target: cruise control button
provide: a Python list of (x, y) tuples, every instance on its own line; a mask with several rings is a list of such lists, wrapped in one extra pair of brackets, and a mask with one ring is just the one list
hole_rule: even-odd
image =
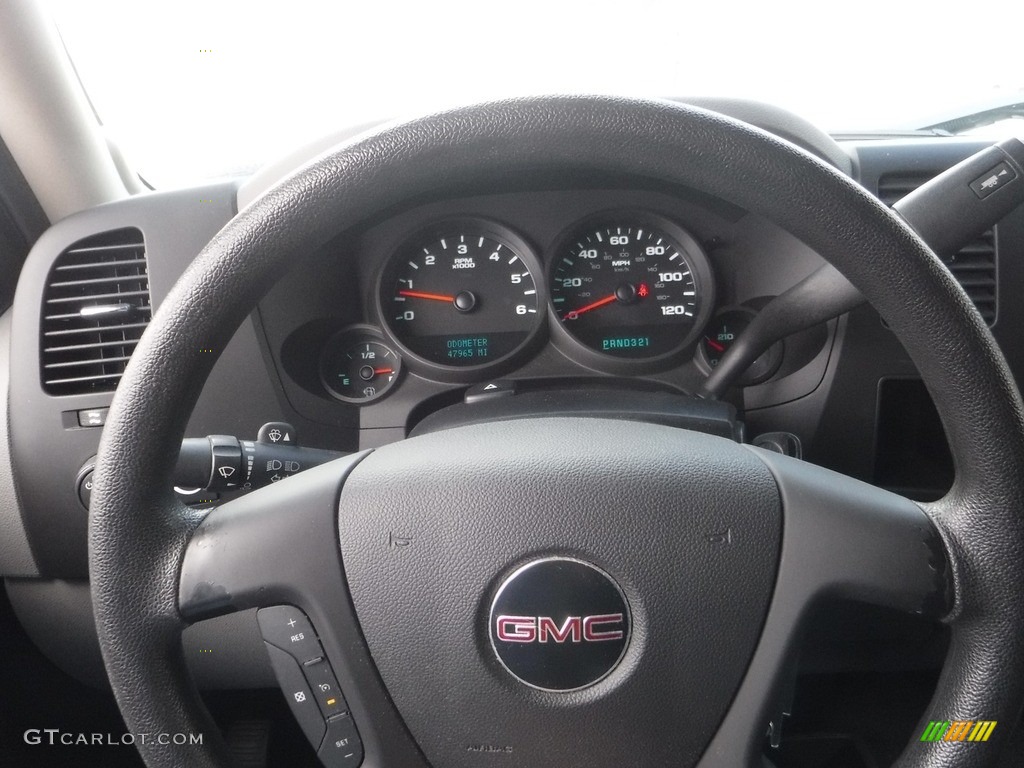
[(327, 718), (346, 713), (347, 705), (336, 679), (330, 666), (326, 660), (305, 663), (303, 670), (323, 715)]
[(314, 696), (297, 662), (290, 655), (270, 644), (265, 643), (270, 660), (283, 693), (295, 717), (304, 733), (315, 748), (320, 746), (326, 730), (326, 724), (314, 700)]
[(301, 610), (292, 606), (275, 606), (258, 610), (257, 617), (259, 626), (265, 641), (292, 655), (300, 664), (323, 657), (323, 652), (309, 620)]
[(347, 715), (342, 717), (335, 718), (327, 722), (327, 733), (318, 752), (318, 757), (326, 768), (355, 768), (361, 764), (363, 757), (363, 748), (357, 731), (351, 717)]

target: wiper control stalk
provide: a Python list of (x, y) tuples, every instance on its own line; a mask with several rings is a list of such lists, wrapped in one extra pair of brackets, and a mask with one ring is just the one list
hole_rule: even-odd
[(213, 435), (202, 438), (187, 438), (183, 440), (173, 476), (175, 485), (180, 488), (207, 490), (213, 492), (246, 491), (266, 486), (284, 479), (304, 470), (336, 459), (345, 454), (332, 451), (297, 446), (294, 439), (295, 429), (284, 422), (274, 422), (263, 426), (256, 441), (241, 440), (233, 436)]

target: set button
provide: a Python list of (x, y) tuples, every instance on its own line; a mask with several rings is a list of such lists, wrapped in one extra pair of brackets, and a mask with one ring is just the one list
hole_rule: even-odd
[(328, 768), (356, 768), (363, 760), (363, 747), (354, 723), (349, 716), (334, 718), (328, 722), (327, 733), (318, 752), (319, 760)]

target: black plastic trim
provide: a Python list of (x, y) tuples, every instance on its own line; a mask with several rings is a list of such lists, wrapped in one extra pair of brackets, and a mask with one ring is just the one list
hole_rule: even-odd
[(513, 419), (563, 417), (598, 418), (641, 422), (688, 429), (740, 442), (743, 438), (743, 425), (736, 420), (736, 410), (731, 404), (703, 400), (662, 392), (644, 392), (633, 390), (579, 388), (543, 390), (453, 405), (429, 415), (411, 431), (410, 436), (430, 433), (461, 426)]

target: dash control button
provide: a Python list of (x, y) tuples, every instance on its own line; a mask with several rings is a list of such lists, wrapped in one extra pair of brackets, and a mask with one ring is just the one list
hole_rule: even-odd
[(263, 637), (266, 642), (288, 653), (301, 664), (322, 657), (323, 653), (318, 640), (308, 619), (302, 611), (292, 606), (275, 606), (259, 610), (257, 614), (258, 623)]
[(346, 715), (342, 717), (334, 718), (327, 723), (327, 733), (318, 752), (318, 756), (325, 768), (357, 768), (363, 760), (363, 747), (357, 731), (351, 717)]
[(465, 404), (470, 404), (516, 395), (516, 384), (514, 380), (497, 380), (470, 387), (465, 393), (464, 400)]
[(266, 649), (279, 684), (291, 710), (304, 733), (315, 748), (321, 745), (326, 729), (326, 725), (314, 700), (314, 696), (299, 666), (291, 656), (266, 642)]
[(105, 425), (106, 419), (110, 408), (97, 408), (95, 409), (79, 410), (77, 413), (78, 422), (80, 427), (100, 427)]
[(979, 199), (983, 199), (1017, 178), (1017, 174), (1007, 162), (1001, 162), (992, 169), (970, 183), (971, 188)]
[(77, 493), (81, 504), (88, 511), (91, 501), (91, 495), (93, 487), (93, 482), (94, 466), (88, 465), (79, 472), (76, 482)]

